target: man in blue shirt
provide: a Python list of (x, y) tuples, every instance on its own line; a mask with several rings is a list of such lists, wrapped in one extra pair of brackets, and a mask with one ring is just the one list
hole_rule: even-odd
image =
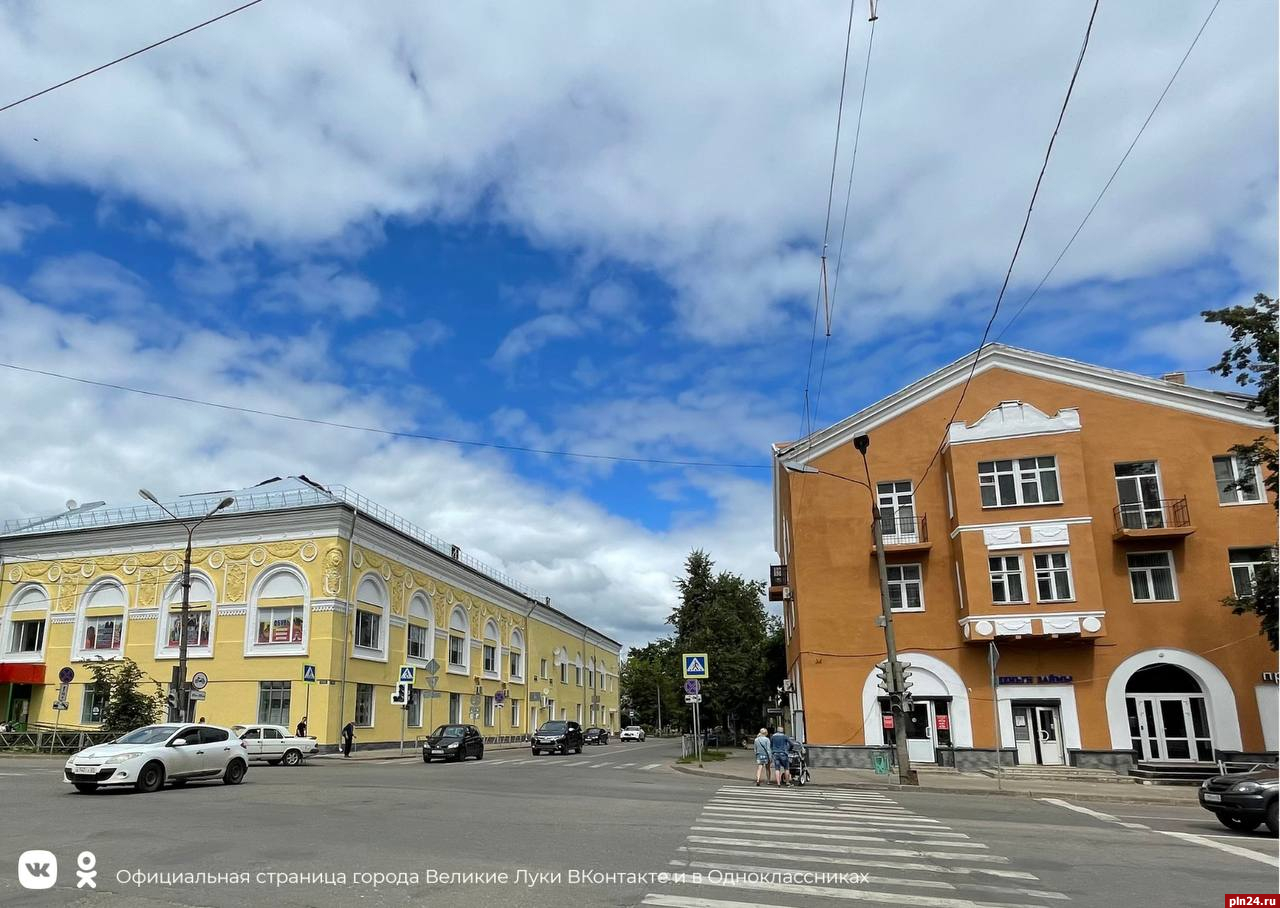
[(780, 787), (789, 786), (790, 778), (789, 769), (791, 740), (789, 736), (779, 728), (770, 738), (770, 742), (773, 762), (775, 783)]

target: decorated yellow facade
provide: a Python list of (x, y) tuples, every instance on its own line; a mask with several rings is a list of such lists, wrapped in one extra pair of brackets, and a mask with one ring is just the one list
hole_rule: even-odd
[[(354, 720), (358, 745), (409, 740), (446, 721), (473, 723), (491, 740), (521, 739), (542, 720), (566, 718), (617, 729), (620, 644), (563, 613), (515, 582), (348, 490), (324, 488), (292, 477), (232, 494), (234, 504), (199, 527), (194, 538), (187, 632), (189, 679), (200, 671), (209, 679), (202, 698), (189, 703), (189, 714), (216, 724), (266, 722), (294, 726), (304, 717), (322, 744), (336, 744), (341, 726)], [(8, 522), (0, 540), (0, 717), (12, 724), (94, 728), (98, 716), (87, 661), (129, 657), (165, 692), (179, 654), (185, 528), (154, 506), (76, 511), (40, 521)], [(188, 497), (168, 506), (180, 519), (203, 517), (224, 494)], [(413, 666), (414, 690), (407, 709), (391, 701), (403, 666)], [(63, 667), (73, 671), (61, 717), (56, 714)]]

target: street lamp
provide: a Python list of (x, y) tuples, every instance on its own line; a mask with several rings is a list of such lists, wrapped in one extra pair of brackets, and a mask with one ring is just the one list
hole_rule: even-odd
[(170, 708), (169, 722), (187, 721), (187, 684), (189, 601), (193, 533), (200, 525), (218, 512), (234, 504), (234, 499), (229, 496), (223, 499), (210, 511), (194, 523), (189, 523), (178, 518), (147, 489), (139, 489), (139, 496), (158, 507), (187, 530), (188, 538), (185, 551), (182, 584), (182, 600), (180, 618), (179, 661), (174, 670), (171, 685), (176, 695), (176, 702)]
[(907, 746), (905, 704), (906, 685), (901, 666), (898, 660), (889, 593), (882, 527), (877, 495), (872, 485), (866, 455), (870, 441), (868, 435), (864, 434), (854, 438), (853, 444), (862, 457), (866, 482), (807, 465), (783, 464), (784, 469), (791, 472), (825, 475), (861, 486), (870, 493), (873, 533), (877, 560), (882, 616), (879, 623), (884, 628), (889, 696), (894, 723), (894, 735), (900, 785), (918, 785), (918, 778), (911, 766)]

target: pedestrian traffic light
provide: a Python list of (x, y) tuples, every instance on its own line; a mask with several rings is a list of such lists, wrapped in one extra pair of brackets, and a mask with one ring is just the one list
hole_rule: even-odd
[(412, 693), (412, 684), (405, 682), (399, 682), (395, 690), (392, 695), (391, 701), (393, 705), (408, 708)]

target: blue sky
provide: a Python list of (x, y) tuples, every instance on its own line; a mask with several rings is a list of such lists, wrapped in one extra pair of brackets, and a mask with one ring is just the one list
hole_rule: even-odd
[[(361, 11), (344, 4), (270, 0), (211, 28), (0, 115), (0, 312), (8, 362), (217, 401), (405, 431), (628, 457), (766, 464), (769, 444), (799, 432), (847, 10), (813, 2), (783, 9), (661, 4), (626, 10), (561, 6)], [(772, 559), (767, 471), (616, 464), (466, 449), (223, 413), (5, 372), (0, 497), (5, 514), (47, 511), (67, 499), (126, 498), (141, 484), (173, 494), (296, 473), (354, 487), (544, 590), (561, 605), (633, 643), (661, 630), (683, 554), (702, 545), (724, 566), (761, 578)], [(1078, 3), (952, 13), (914, 2), (880, 10), (818, 424), (830, 423), (973, 349), (1000, 283), (1085, 24)], [(1107, 198), (1005, 342), (1144, 373), (1211, 365), (1224, 341), (1197, 313), (1276, 289), (1276, 11), (1273, 3), (1248, 0), (1221, 6)], [(1049, 268), (1128, 145), (1213, 4), (1151, 1), (1102, 10), (997, 331)], [(207, 2), (166, 5), (17, 4), (0, 11), (0, 84), (18, 97), (221, 11)], [(845, 128), (855, 114), (868, 34), (861, 12), (855, 21)], [(838, 240), (852, 136), (844, 133), (833, 233)]]

